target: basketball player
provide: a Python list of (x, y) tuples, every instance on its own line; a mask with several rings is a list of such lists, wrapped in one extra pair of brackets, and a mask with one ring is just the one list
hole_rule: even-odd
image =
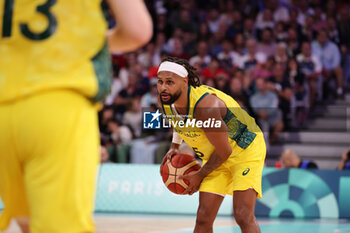
[(233, 195), (234, 216), (243, 233), (253, 233), (260, 232), (254, 213), (256, 198), (262, 197), (261, 185), (262, 173), (266, 151), (266, 148), (262, 132), (256, 124), (254, 119), (247, 114), (236, 102), (233, 98), (216, 89), (201, 84), (194, 68), (186, 61), (181, 59), (168, 57), (161, 62), (158, 72), (158, 91), (163, 110), (168, 119), (172, 121), (178, 120), (189, 121), (195, 120), (204, 122), (215, 120), (215, 128), (212, 123), (208, 129), (199, 125), (183, 127), (178, 123), (174, 128), (173, 142), (170, 149), (163, 160), (168, 159), (174, 154), (178, 153), (178, 149), (183, 139), (203, 161), (203, 166), (199, 171), (191, 173), (182, 177), (187, 179), (190, 183), (184, 194), (193, 194), (199, 190), (199, 205), (194, 233), (213, 232), (213, 224), (220, 206), (226, 194)]
[[(94, 232), (94, 225), (92, 219), (96, 172), (98, 163), (99, 145), (96, 104), (106, 96), (110, 87), (110, 62), (106, 40), (106, 32), (107, 26), (101, 10), (101, 0), (90, 0), (86, 1), (76, 0), (3, 0), (1, 5), (0, 52), (0, 196), (4, 204), (4, 209), (0, 219), (0, 232), (7, 228), (12, 218), (17, 219), (23, 232), (38, 233), (69, 233)], [(152, 21), (142, 0), (110, 0), (109, 3), (118, 23), (117, 27), (108, 32), (107, 40), (111, 51), (126, 51), (133, 50), (143, 45), (150, 39), (152, 32)]]

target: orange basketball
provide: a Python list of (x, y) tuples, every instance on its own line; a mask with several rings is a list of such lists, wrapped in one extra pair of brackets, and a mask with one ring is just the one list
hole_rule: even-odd
[(193, 156), (185, 154), (177, 154), (173, 156), (169, 162), (168, 160), (161, 164), (160, 172), (164, 183), (170, 191), (176, 194), (182, 194), (187, 187), (188, 187), (189, 181), (185, 179), (179, 179), (178, 177), (200, 169), (201, 167), (200, 163), (196, 160)]

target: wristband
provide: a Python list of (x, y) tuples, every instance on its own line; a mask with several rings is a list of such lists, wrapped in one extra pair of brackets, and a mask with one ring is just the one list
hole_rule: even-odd
[(173, 134), (172, 143), (179, 144), (181, 144), (183, 140), (178, 134), (175, 130), (173, 130)]

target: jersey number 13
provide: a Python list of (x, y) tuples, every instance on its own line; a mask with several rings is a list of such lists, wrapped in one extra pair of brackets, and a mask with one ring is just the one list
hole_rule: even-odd
[[(29, 39), (34, 40), (44, 40), (48, 38), (53, 35), (56, 30), (57, 26), (57, 21), (54, 15), (50, 11), (51, 7), (56, 4), (57, 0), (48, 0), (43, 4), (37, 6), (36, 11), (37, 12), (44, 15), (48, 19), (48, 24), (47, 28), (43, 31), (38, 33), (31, 31), (28, 25), (28, 22), (19, 23), (19, 27), (22, 34)], [(12, 29), (12, 22), (14, 7), (14, 0), (4, 0), (4, 8), (2, 34), (2, 38), (11, 37)]]

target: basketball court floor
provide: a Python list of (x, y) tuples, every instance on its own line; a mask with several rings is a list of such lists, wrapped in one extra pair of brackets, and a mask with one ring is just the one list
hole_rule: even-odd
[[(112, 214), (95, 214), (95, 220), (97, 228), (96, 233), (192, 233), (195, 219), (195, 216), (163, 215), (146, 215)], [(350, 233), (350, 220), (333, 220), (329, 219), (325, 220), (313, 219), (305, 220), (307, 219), (258, 219), (262, 233), (344, 233)], [(214, 233), (241, 233), (241, 232), (235, 221), (230, 217), (217, 217), (214, 228)], [(18, 226), (13, 221), (9, 229), (5, 233), (20, 233)]]

